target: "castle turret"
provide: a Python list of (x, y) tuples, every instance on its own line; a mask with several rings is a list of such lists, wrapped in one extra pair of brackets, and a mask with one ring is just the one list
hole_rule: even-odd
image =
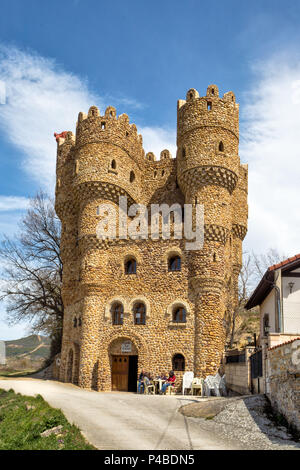
[[(239, 107), (232, 92), (227, 93), (220, 99), (217, 85), (210, 85), (205, 97), (200, 97), (196, 89), (190, 89), (187, 93), (186, 101), (179, 100), (178, 105), (177, 162), (178, 182), (185, 196), (185, 203), (204, 205), (204, 249), (190, 253), (190, 279), (195, 298), (195, 374), (200, 375), (216, 372), (224, 349), (225, 335), (224, 323), (228, 300), (227, 291), (228, 274), (232, 269), (232, 254), (234, 247), (232, 241), (233, 229), (233, 200), (239, 177), (240, 163), (238, 154), (239, 132)], [(244, 223), (245, 218), (241, 214), (234, 217), (242, 218)]]

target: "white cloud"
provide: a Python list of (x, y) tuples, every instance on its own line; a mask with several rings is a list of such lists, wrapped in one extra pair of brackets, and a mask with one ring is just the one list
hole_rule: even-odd
[(30, 201), (29, 199), (24, 197), (10, 196), (1, 196), (0, 194), (0, 212), (15, 211), (27, 209), (29, 206)]
[(266, 251), (270, 246), (290, 255), (300, 252), (299, 232), (300, 222), (299, 202), (300, 198), (299, 180), (300, 176), (300, 61), (291, 61), (289, 55), (273, 56), (269, 61), (255, 65), (254, 71), (254, 80), (251, 89), (245, 95), (245, 103), (241, 108), (241, 139), (240, 152), (242, 161), (249, 163), (249, 230), (245, 242), (245, 247), (260, 252)]
[(146, 153), (151, 151), (156, 155), (157, 159), (160, 159), (160, 152), (165, 149), (168, 149), (171, 153), (173, 158), (177, 157), (176, 156), (176, 134), (175, 130), (155, 127), (143, 127), (138, 130), (143, 135), (143, 146)]
[[(10, 142), (16, 146), (23, 154), (23, 168), (30, 177), (37, 182), (39, 186), (44, 186), (52, 192), (55, 182), (56, 144), (52, 133), (67, 130), (75, 131), (75, 125), (79, 111), (87, 112), (91, 105), (97, 105), (102, 112), (110, 102), (105, 104), (110, 100), (123, 106), (125, 105), (132, 109), (140, 109), (144, 105), (129, 97), (101, 97), (92, 92), (84, 79), (67, 72), (57, 65), (53, 60), (14, 48), (8, 47), (0, 47), (0, 83), (5, 84), (6, 94), (6, 101), (4, 105), (0, 105), (0, 127)], [(159, 156), (161, 150), (168, 147), (175, 154), (175, 132), (158, 128), (145, 128), (138, 131), (143, 133), (146, 151), (154, 151)]]
[(30, 201), (29, 199), (24, 197), (10, 196), (0, 196), (0, 239), (4, 233), (9, 236), (14, 236), (18, 229), (18, 225), (21, 217), (24, 213), (29, 207)]
[(31, 53), (26, 53), (14, 48), (2, 48), (0, 50), (0, 80), (6, 84), (6, 103), (0, 106), (0, 125), (10, 142), (20, 149), (24, 156), (23, 167), (26, 172), (41, 185), (45, 185), (53, 192), (55, 176), (56, 150), (56, 143), (53, 135), (54, 131), (74, 130), (79, 110), (85, 111), (93, 104), (103, 105), (101, 99), (89, 90), (85, 81), (61, 69), (53, 60), (47, 59)]

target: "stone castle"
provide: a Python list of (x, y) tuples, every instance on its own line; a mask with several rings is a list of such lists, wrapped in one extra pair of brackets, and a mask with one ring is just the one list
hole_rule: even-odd
[[(218, 372), (225, 343), (225, 323), (228, 312), (236, 307), (238, 295), (238, 278), (242, 262), (242, 243), (247, 231), (247, 186), (248, 174), (247, 165), (241, 165), (238, 153), (239, 139), (239, 106), (232, 91), (220, 98), (217, 85), (210, 85), (205, 96), (201, 98), (195, 89), (188, 90), (185, 100), (178, 100), (177, 137), (177, 156), (173, 158), (168, 150), (163, 150), (158, 161), (152, 152), (145, 154), (141, 137), (125, 113), (117, 117), (115, 108), (109, 106), (102, 116), (97, 107), (92, 106), (87, 114), (79, 113), (75, 137), (70, 131), (55, 136), (58, 144), (57, 158), (56, 211), (62, 224), (61, 254), (63, 262), (63, 298), (65, 310), (60, 371), (60, 380), (101, 391), (120, 390), (136, 391), (137, 374), (142, 368), (155, 376), (173, 369), (177, 377), (176, 384), (180, 388), (183, 371), (193, 371), (196, 378)], [(128, 197), (128, 204), (141, 203), (148, 207), (152, 204), (204, 204), (204, 244), (202, 250), (186, 251), (184, 239), (128, 239), (100, 240), (95, 233), (99, 220), (99, 206), (104, 203), (112, 203), (118, 211), (119, 196)]]

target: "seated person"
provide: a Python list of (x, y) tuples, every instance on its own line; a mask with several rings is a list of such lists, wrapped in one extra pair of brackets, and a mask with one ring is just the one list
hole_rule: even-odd
[(149, 372), (145, 372), (144, 377), (144, 382), (147, 386), (153, 384), (153, 378)]
[(144, 376), (144, 381), (145, 385), (150, 385), (150, 379), (151, 381), (150, 376), (150, 375), (147, 371)]
[(173, 371), (170, 371), (169, 374), (169, 379), (168, 377), (167, 382), (164, 383), (160, 392), (160, 394), (162, 394), (166, 392), (167, 387), (172, 386), (174, 385), (176, 378), (176, 377)]
[(167, 380), (167, 375), (164, 373), (162, 373), (156, 377), (156, 380)]
[[(144, 379), (146, 375), (145, 371), (144, 370), (143, 368), (139, 376), (138, 381), (138, 392), (139, 394), (144, 393)], [(143, 389), (142, 393), (141, 390), (141, 389)]]

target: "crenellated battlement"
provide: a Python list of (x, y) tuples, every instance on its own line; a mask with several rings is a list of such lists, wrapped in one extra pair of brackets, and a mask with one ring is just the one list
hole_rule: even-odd
[[(151, 191), (156, 191), (166, 183), (166, 188), (172, 188), (174, 181), (179, 184), (187, 199), (193, 198), (202, 187), (213, 186), (225, 189), (232, 196), (237, 188), (247, 194), (247, 170), (245, 166), (241, 166), (238, 154), (239, 110), (234, 93), (230, 91), (220, 97), (218, 86), (214, 84), (207, 86), (206, 95), (201, 97), (196, 89), (192, 88), (187, 91), (185, 100), (178, 100), (177, 154), (174, 159), (168, 149), (163, 149), (158, 159), (153, 152), (144, 153), (142, 136), (138, 134), (136, 125), (130, 122), (127, 114), (117, 115), (116, 109), (112, 106), (107, 107), (103, 115), (97, 106), (91, 106), (87, 113), (79, 112), (75, 137), (71, 131), (55, 134), (58, 145), (57, 175), (58, 181), (58, 197), (63, 198), (77, 187), (84, 188), (93, 184), (96, 188), (105, 185), (115, 185), (125, 191), (134, 201), (151, 200)], [(144, 188), (145, 181), (150, 183)]]
[(236, 102), (234, 92), (226, 92), (222, 98), (219, 97), (219, 91), (217, 85), (210, 85), (207, 89), (206, 96), (200, 98), (198, 91), (194, 89), (189, 89), (186, 95), (186, 100), (178, 100), (178, 140), (182, 137), (193, 130), (208, 127), (212, 128), (217, 127), (221, 128), (233, 135), (238, 143), (239, 133), (239, 106)]
[(178, 100), (178, 110), (188, 102), (190, 102), (194, 101), (198, 99), (215, 100), (217, 99), (225, 101), (232, 105), (236, 104), (235, 95), (231, 90), (223, 95), (223, 99), (219, 97), (219, 91), (218, 86), (213, 84), (214, 85), (209, 85), (207, 89), (206, 96), (201, 98), (197, 90), (193, 88), (189, 89), (186, 94), (186, 100)]
[(174, 158), (173, 159), (171, 152), (167, 149), (165, 149), (160, 152), (160, 159), (158, 160), (153, 152), (148, 152), (145, 157), (146, 162), (152, 164), (160, 164), (163, 162), (167, 164), (170, 160), (173, 160), (174, 161), (176, 157)]
[(117, 116), (115, 107), (110, 106), (106, 109), (104, 115), (101, 115), (99, 110), (96, 106), (92, 106), (89, 110), (87, 115), (81, 112), (79, 113), (76, 128), (76, 146), (81, 147), (87, 144), (101, 142), (107, 142), (122, 148), (133, 158), (141, 161), (144, 157), (145, 153), (143, 149), (143, 141), (142, 136), (138, 134), (136, 125), (134, 123), (130, 124), (129, 119), (127, 114), (122, 114)]

